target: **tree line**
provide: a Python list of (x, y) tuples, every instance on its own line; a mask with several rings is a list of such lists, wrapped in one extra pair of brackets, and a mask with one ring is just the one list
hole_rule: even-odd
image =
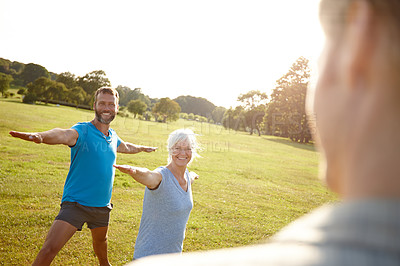
[[(174, 121), (180, 118), (202, 122), (221, 124), (227, 129), (246, 131), (251, 134), (266, 135), (274, 135), (289, 138), (294, 141), (302, 143), (307, 143), (312, 139), (305, 110), (305, 101), (307, 88), (310, 76), (309, 63), (306, 58), (300, 57), (291, 67), (288, 72), (277, 81), (271, 95), (255, 90), (239, 95), (238, 100), (241, 104), (235, 107), (227, 109), (223, 107), (216, 106), (205, 98), (189, 96), (180, 96), (174, 99), (167, 98), (155, 99), (144, 94), (140, 88), (133, 89), (121, 85), (116, 87), (120, 97), (121, 115), (127, 115), (125, 110), (142, 119), (149, 120), (153, 119), (160, 122)], [(23, 103), (33, 103), (39, 101), (64, 104), (89, 109), (93, 103), (93, 94), (98, 88), (112, 85), (103, 70), (95, 70), (83, 76), (76, 76), (69, 72), (58, 74), (50, 72), (44, 67), (33, 63), (25, 64), (0, 58), (0, 91), (3, 96), (7, 96), (7, 91), (10, 85), (21, 89), (17, 92), (23, 96)]]
[[(17, 93), (23, 95), (23, 102), (28, 103), (33, 103), (37, 101), (41, 101), (47, 103), (56, 103), (83, 108), (90, 109), (93, 103), (93, 94), (99, 88), (105, 86), (111, 86), (110, 80), (106, 77), (106, 73), (101, 70), (95, 70), (83, 76), (76, 76), (69, 72), (58, 74), (50, 72), (44, 67), (40, 65), (32, 63), (26, 64), (6, 59), (0, 58), (0, 91), (3, 97), (9, 96), (7, 90), (11, 87), (20, 88)], [(213, 109), (217, 107), (207, 100), (203, 98), (188, 96), (181, 96), (173, 100), (168, 98), (156, 99), (151, 98), (143, 93), (140, 88), (132, 89), (126, 86), (119, 85), (116, 88), (120, 96), (120, 105), (122, 111), (127, 110), (134, 115), (135, 119), (138, 116), (147, 120), (153, 119), (160, 122), (173, 121), (179, 119), (181, 112), (186, 112), (190, 120), (190, 113), (196, 116), (195, 120), (201, 117), (203, 122), (205, 117), (211, 117)], [(222, 116), (219, 120), (215, 115), (213, 120), (207, 118), (207, 121), (214, 121), (221, 122)]]
[(303, 143), (309, 143), (311, 140), (311, 132), (307, 115), (305, 109), (306, 94), (310, 76), (309, 61), (303, 57), (299, 57), (291, 67), (288, 72), (279, 79), (269, 98), (265, 93), (259, 91), (253, 90), (239, 96), (238, 100), (242, 104), (234, 108), (228, 109), (224, 114), (222, 121), (223, 126), (228, 129), (240, 130), (250, 132), (250, 135), (257, 131), (258, 135), (262, 134), (279, 136), (289, 138), (293, 141)]

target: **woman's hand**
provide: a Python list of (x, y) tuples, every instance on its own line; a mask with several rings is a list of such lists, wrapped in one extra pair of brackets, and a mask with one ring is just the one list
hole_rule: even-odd
[(150, 189), (153, 189), (157, 188), (160, 183), (162, 179), (162, 177), (161, 173), (153, 171), (151, 171), (145, 168), (136, 167), (127, 165), (113, 165), (114, 167), (124, 173), (128, 174), (133, 177), (136, 181), (146, 186)]
[(135, 174), (135, 170), (134, 167), (127, 165), (113, 165), (114, 167), (124, 173), (128, 174), (132, 176)]
[(189, 177), (191, 182), (192, 183), (199, 178), (199, 175), (194, 172), (190, 171), (189, 173)]

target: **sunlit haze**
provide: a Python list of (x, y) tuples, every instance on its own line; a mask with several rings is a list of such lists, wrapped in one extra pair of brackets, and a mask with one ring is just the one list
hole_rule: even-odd
[(30, 0), (0, 0), (0, 57), (24, 63), (34, 63), (44, 66), (48, 71), (60, 73), (69, 71), (77, 76), (81, 76), (94, 70), (104, 70), (113, 86), (123, 85), (132, 88), (141, 88), (143, 93), (153, 98), (169, 97), (174, 98), (181, 95), (189, 95), (205, 98), (217, 105), (226, 107), (235, 106), (238, 95), (251, 90), (260, 90), (269, 94), (275, 86), (275, 81), (285, 74), (297, 58), (303, 56), (314, 61), (322, 45), (322, 35), (317, 17), (318, 0), (282, 0), (278, 1), (262, 0), (204, 0), (200, 1), (184, 0), (107, 1), (91, 0), (78, 1)]

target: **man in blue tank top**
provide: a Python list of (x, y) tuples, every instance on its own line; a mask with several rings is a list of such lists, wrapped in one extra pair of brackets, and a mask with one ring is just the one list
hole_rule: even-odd
[(122, 141), (114, 130), (110, 128), (110, 124), (118, 111), (118, 104), (119, 96), (117, 91), (112, 88), (104, 87), (96, 90), (94, 104), (95, 118), (90, 122), (77, 123), (71, 129), (62, 129), (56, 128), (48, 131), (36, 133), (10, 132), (11, 136), (38, 143), (68, 145), (71, 149), (71, 160), (70, 169), (65, 182), (60, 212), (53, 223), (49, 231), (44, 244), (32, 265), (49, 265), (57, 254), (76, 231), (80, 231), (84, 223), (91, 229), (94, 251), (101, 265), (109, 265), (107, 253), (107, 235), (109, 219), (109, 214), (112, 208), (111, 197), (115, 171), (113, 165), (116, 161), (116, 152), (134, 154), (140, 152), (152, 152), (157, 148), (141, 146)]

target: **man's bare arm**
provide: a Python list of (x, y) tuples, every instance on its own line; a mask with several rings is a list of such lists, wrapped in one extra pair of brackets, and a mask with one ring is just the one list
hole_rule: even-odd
[(157, 150), (157, 147), (150, 147), (138, 145), (127, 142), (122, 141), (120, 145), (118, 146), (117, 151), (117, 152), (121, 153), (134, 154), (141, 152), (152, 152)]
[(11, 136), (25, 140), (34, 142), (38, 144), (43, 143), (53, 145), (58, 144), (62, 144), (70, 146), (74, 146), (79, 136), (78, 132), (73, 129), (64, 129), (56, 128), (51, 130), (42, 132), (31, 133), (12, 131), (8, 132)]

